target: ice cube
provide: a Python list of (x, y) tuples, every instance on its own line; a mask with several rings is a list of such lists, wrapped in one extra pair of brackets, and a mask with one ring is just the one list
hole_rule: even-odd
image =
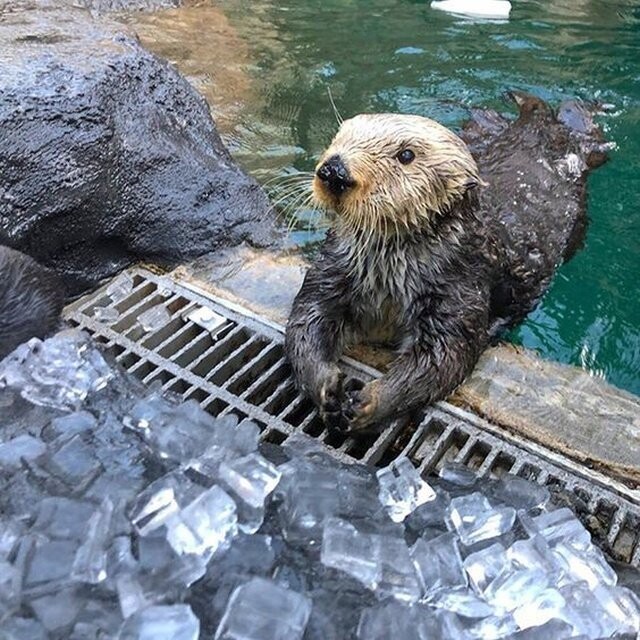
[(162, 304), (158, 304), (144, 311), (138, 315), (138, 322), (145, 332), (153, 332), (157, 331), (165, 326), (170, 322), (171, 316), (166, 307)]
[(404, 539), (359, 532), (352, 524), (339, 519), (332, 518), (326, 521), (321, 552), (321, 560), (325, 565), (350, 574), (368, 588), (374, 591), (379, 598), (392, 597), (402, 601), (411, 602), (417, 601), (421, 594), (415, 567), (412, 561)]
[(562, 619), (572, 625), (574, 630), (574, 635), (583, 635), (594, 639), (611, 637), (618, 627), (617, 621), (610, 616), (600, 604), (590, 587), (584, 581), (561, 586), (559, 591), (565, 601), (565, 606), (562, 612)]
[(209, 308), (204, 306), (198, 306), (193, 308), (184, 316), (185, 320), (190, 321), (210, 332), (214, 338), (229, 323), (228, 319)]
[(452, 534), (447, 533), (429, 541), (418, 539), (411, 550), (411, 556), (416, 567), (421, 584), (424, 593), (429, 593), (441, 588), (467, 587), (467, 577), (463, 569), (461, 556), (456, 537)]
[(511, 612), (515, 609), (536, 599), (549, 585), (548, 575), (541, 569), (525, 569), (515, 570), (509, 565), (491, 582), (485, 591), (485, 597), (497, 610)]
[(476, 622), (470, 631), (473, 636), (479, 640), (497, 640), (502, 639), (511, 634), (517, 631), (517, 625), (511, 615), (506, 615), (494, 614)]
[(82, 596), (77, 588), (71, 587), (59, 590), (52, 594), (32, 599), (29, 603), (39, 621), (49, 632), (57, 637), (67, 637), (79, 615), (86, 604), (86, 600)]
[(166, 459), (178, 462), (185, 462), (202, 454), (210, 445), (214, 436), (212, 429), (214, 422), (213, 417), (206, 413), (194, 399), (173, 407), (160, 397), (152, 396), (136, 403), (124, 420), (125, 426), (135, 430), (161, 459)]
[(323, 526), (326, 519), (338, 515), (340, 510), (340, 499), (336, 487), (335, 471), (323, 468), (303, 459), (297, 459), (278, 467), (283, 475), (276, 492), (284, 498), (278, 510), (284, 537), (292, 544), (304, 544), (307, 549), (321, 543)]
[(423, 640), (424, 637), (418, 627), (419, 623), (419, 616), (414, 609), (396, 602), (392, 601), (388, 603), (382, 603), (378, 606), (366, 609), (362, 612), (357, 631), (357, 640), (380, 640), (388, 638), (401, 638), (405, 640)]
[(52, 439), (60, 436), (94, 430), (97, 426), (97, 421), (95, 417), (87, 411), (79, 411), (71, 414), (54, 419), (46, 429), (46, 435)]
[(541, 568), (549, 574), (555, 574), (559, 572), (560, 568), (557, 560), (543, 537), (539, 535), (534, 535), (533, 537), (523, 540), (519, 540), (513, 543), (507, 551), (507, 556), (513, 565), (518, 568), (526, 568), (528, 569)]
[(305, 434), (302, 430), (297, 430), (286, 439), (282, 446), (285, 451), (293, 458), (316, 455), (322, 457), (326, 456), (326, 451), (321, 443), (317, 439)]
[(93, 310), (93, 318), (99, 322), (110, 325), (116, 322), (120, 316), (120, 314), (117, 309), (109, 306), (95, 306)]
[(26, 527), (25, 523), (21, 520), (13, 519), (0, 518), (0, 561), (7, 560), (14, 550), (25, 531)]
[(234, 493), (241, 500), (256, 508), (264, 506), (265, 499), (276, 487), (282, 475), (276, 467), (263, 458), (260, 454), (252, 453), (247, 456), (221, 464), (219, 472), (220, 478)]
[(478, 479), (477, 474), (463, 464), (454, 462), (448, 462), (439, 470), (438, 474), (441, 479), (451, 484), (467, 488), (473, 487), (477, 483)]
[(2, 627), (0, 630), (0, 638), (3, 640), (47, 640), (48, 636), (45, 629), (37, 620), (24, 618), (10, 617), (2, 621)]
[[(513, 617), (520, 629), (526, 629), (543, 625), (552, 620), (563, 618), (566, 603), (564, 598), (556, 588), (548, 588), (539, 593), (535, 598), (513, 610)], [(571, 633), (566, 636), (570, 637)]]
[(591, 543), (591, 537), (589, 533), (569, 508), (562, 508), (550, 512), (546, 512), (532, 518), (521, 513), (520, 517), (522, 524), (527, 532), (532, 537), (537, 534), (541, 535), (552, 548), (556, 542), (565, 541), (571, 541), (572, 546), (586, 548)]
[(457, 621), (451, 620), (456, 616), (420, 605), (408, 606), (396, 602), (390, 601), (363, 610), (357, 629), (357, 640), (385, 640), (389, 639), (416, 640), (464, 640), (469, 637)]
[(24, 581), (24, 590), (30, 590), (48, 583), (61, 584), (71, 583), (71, 572), (76, 552), (78, 548), (78, 542), (71, 540), (54, 540), (50, 541), (42, 541), (34, 547)]
[(516, 512), (512, 507), (501, 507), (493, 508), (485, 497), (477, 492), (467, 495), (453, 498), (450, 505), (448, 516), (452, 525), (458, 533), (463, 544), (470, 545), (480, 541), (490, 539), (502, 535), (511, 529), (515, 520)]
[(629, 633), (637, 635), (640, 631), (640, 598), (634, 593), (627, 588), (599, 585), (593, 591), (595, 598), (611, 619), (616, 622), (614, 624), (618, 633)]
[(118, 631), (123, 621), (121, 613), (116, 600), (113, 598), (100, 598), (92, 597), (80, 613), (76, 622), (69, 640), (94, 640), (106, 638), (113, 638)]
[(42, 455), (46, 450), (46, 446), (41, 440), (25, 434), (16, 437), (0, 444), (0, 470), (13, 471), (20, 469), (22, 464), (22, 460), (32, 460)]
[(9, 609), (11, 601), (19, 599), (20, 572), (18, 567), (4, 560), (0, 559), (0, 615), (4, 620), (5, 616), (5, 609)]
[[(260, 429), (256, 423), (250, 420), (243, 420), (229, 433), (227, 428), (227, 438), (228, 446), (237, 452), (239, 456), (247, 455), (257, 450), (260, 436)], [(216, 423), (220, 424), (225, 419), (218, 419)]]
[(260, 578), (254, 578), (245, 584), (235, 589), (229, 600), (227, 607), (215, 634), (215, 640), (302, 640), (312, 607), (311, 600), (305, 596), (275, 584), (273, 581)]
[(100, 353), (91, 343), (86, 335), (76, 330), (68, 330), (59, 333), (43, 342), (36, 339), (31, 341), (12, 359), (5, 360), (0, 368), (0, 375), (9, 385), (19, 389), (22, 396), (33, 404), (68, 410), (76, 410), (90, 393), (104, 388), (115, 375)]
[(410, 603), (415, 602), (421, 597), (422, 591), (419, 584), (416, 568), (411, 559), (410, 553), (403, 538), (374, 535), (373, 540), (373, 547), (379, 568), (376, 592), (378, 598), (383, 599), (390, 596), (398, 600)]
[(483, 594), (492, 581), (508, 567), (510, 566), (504, 546), (498, 542), (488, 547), (473, 553), (466, 557), (463, 563), (466, 573), (468, 574), (471, 585), (477, 594)]
[(436, 497), (435, 499), (418, 507), (406, 518), (404, 523), (407, 528), (424, 537), (426, 532), (441, 532), (436, 534), (436, 536), (446, 531), (446, 518), (450, 502), (450, 498), (449, 494), (439, 487), (435, 488)]
[(592, 545), (583, 549), (576, 549), (568, 542), (559, 542), (554, 546), (553, 553), (559, 564), (575, 582), (584, 581), (592, 588), (602, 585), (614, 586), (618, 580), (615, 572), (607, 562), (602, 552), (596, 547)]
[(365, 521), (380, 533), (384, 533), (388, 529), (394, 529), (400, 526), (393, 523), (389, 518), (386, 511), (380, 503), (377, 493), (377, 481), (375, 475), (367, 469), (353, 466), (339, 468), (336, 473), (336, 482), (339, 500), (339, 512), (342, 517), (348, 519)]
[(150, 604), (145, 596), (143, 588), (135, 576), (130, 574), (123, 574), (116, 579), (116, 586), (119, 603), (123, 618), (127, 619), (136, 612), (146, 608)]
[(126, 272), (123, 272), (108, 285), (105, 291), (106, 295), (110, 297), (113, 302), (117, 302), (125, 298), (133, 290), (134, 282), (130, 274)]
[(428, 601), (431, 605), (457, 614), (465, 618), (484, 618), (492, 615), (494, 611), (492, 607), (486, 602), (467, 589), (443, 589), (436, 592), (430, 596)]
[(184, 587), (188, 587), (205, 574), (207, 563), (211, 560), (212, 553), (208, 551), (200, 555), (190, 554), (178, 555), (166, 539), (165, 530), (159, 529), (146, 536), (138, 539), (139, 571), (136, 575), (143, 589), (145, 596), (153, 600), (166, 599), (171, 593), (177, 597), (181, 595)]
[(178, 497), (187, 494), (193, 498), (201, 492), (188, 480), (177, 475), (169, 474), (149, 484), (144, 491), (139, 494), (129, 509), (128, 515), (137, 532), (143, 536), (147, 535), (164, 524), (167, 519), (178, 512), (180, 508)]
[(379, 568), (377, 559), (374, 554), (371, 536), (360, 533), (355, 527), (346, 521), (335, 518), (326, 520), (322, 541), (321, 560), (324, 565), (347, 573), (355, 578), (371, 590), (376, 588), (379, 577)]
[(380, 501), (387, 511), (394, 522), (401, 522), (420, 505), (435, 499), (435, 492), (422, 478), (408, 458), (402, 457), (391, 463), (388, 467), (379, 470), (376, 474), (379, 482), (379, 497)]
[[(238, 578), (239, 582), (234, 582), (232, 589), (254, 576), (266, 576), (271, 575), (275, 560), (274, 542), (271, 536), (259, 534), (248, 535), (240, 534), (233, 541), (228, 551), (212, 558), (207, 574), (208, 588), (217, 589), (221, 586), (226, 585)], [(282, 541), (278, 540), (278, 546), (282, 547)]]
[(538, 626), (526, 627), (522, 630), (508, 636), (505, 640), (559, 640), (573, 637), (573, 628), (567, 623), (559, 619), (551, 619), (546, 622)]
[(79, 581), (91, 584), (97, 584), (105, 580), (107, 576), (107, 545), (109, 540), (111, 524), (114, 508), (109, 498), (105, 498), (100, 506), (90, 518), (86, 530), (86, 538), (82, 544), (77, 550), (73, 565), (72, 576)]
[(127, 575), (136, 570), (137, 563), (132, 553), (131, 544), (131, 538), (127, 535), (121, 535), (113, 538), (109, 547), (107, 554), (107, 570), (108, 578), (112, 580), (122, 575)]
[(84, 439), (83, 434), (76, 434), (55, 442), (51, 445), (54, 451), (46, 460), (45, 465), (52, 473), (69, 485), (78, 488), (88, 485), (102, 470), (102, 466), (96, 458), (95, 449)]
[(177, 554), (203, 554), (207, 552), (214, 552), (227, 546), (232, 538), (237, 534), (237, 522), (236, 505), (226, 492), (216, 485), (205, 491), (177, 513), (169, 517), (165, 523), (167, 530), (167, 539)]
[(207, 447), (205, 451), (200, 455), (190, 460), (184, 464), (185, 474), (196, 482), (208, 487), (212, 486), (218, 482), (220, 465), (226, 460), (234, 457), (234, 453), (225, 447), (214, 444)]
[(488, 494), (489, 499), (495, 502), (505, 504), (513, 507), (517, 510), (530, 510), (543, 507), (550, 501), (550, 494), (548, 489), (543, 486), (512, 474), (505, 474), (490, 487)]
[(281, 476), (281, 472), (273, 465), (257, 453), (252, 453), (247, 456), (226, 461), (221, 463), (218, 472), (221, 485), (235, 501), (237, 506), (238, 526), (245, 533), (255, 533), (260, 527), (264, 519), (264, 505), (266, 497), (274, 490)]
[(198, 640), (200, 632), (200, 623), (189, 606), (185, 604), (176, 604), (161, 606), (150, 606), (135, 613), (124, 622), (117, 637), (118, 640)]

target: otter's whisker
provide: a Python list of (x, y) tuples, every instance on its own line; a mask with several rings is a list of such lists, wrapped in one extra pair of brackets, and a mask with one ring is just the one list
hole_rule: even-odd
[(283, 211), (286, 211), (285, 221), (288, 217), (287, 232), (290, 233), (294, 227), (297, 220), (297, 214), (300, 210), (303, 203), (308, 199), (310, 194), (302, 192), (290, 203), (287, 206)]
[(301, 185), (293, 185), (286, 190), (285, 189), (283, 194), (277, 197), (272, 203), (273, 207), (274, 206), (278, 205), (299, 195), (308, 193), (308, 189)]
[[(271, 201), (271, 207), (268, 213), (275, 211), (276, 217), (281, 219), (286, 222), (286, 218), (285, 213), (290, 206), (293, 197), (294, 201), (296, 201), (302, 196), (308, 192), (308, 189), (298, 185), (294, 185), (286, 190), (285, 193), (275, 200)], [(286, 202), (290, 201), (285, 207), (281, 208), (279, 206), (282, 202)]]
[(338, 110), (333, 97), (331, 90), (329, 86), (327, 86), (327, 90), (330, 102), (337, 122), (340, 127), (344, 121)]
[(308, 194), (302, 193), (286, 207), (287, 215), (289, 222), (288, 230), (291, 231), (298, 220), (298, 214), (307, 204), (312, 196), (312, 194)]

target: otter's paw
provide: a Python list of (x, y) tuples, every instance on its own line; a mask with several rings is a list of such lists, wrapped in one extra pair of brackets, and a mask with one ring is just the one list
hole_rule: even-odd
[(368, 428), (380, 419), (380, 388), (379, 381), (373, 381), (366, 384), (359, 389), (347, 392), (347, 399), (343, 408), (344, 415), (348, 422), (347, 428), (354, 431)]
[(330, 370), (323, 378), (321, 382), (318, 395), (319, 399), (319, 411), (321, 418), (329, 430), (341, 430), (345, 427), (345, 422), (342, 416), (342, 406), (344, 399), (343, 381), (345, 376), (336, 366)]

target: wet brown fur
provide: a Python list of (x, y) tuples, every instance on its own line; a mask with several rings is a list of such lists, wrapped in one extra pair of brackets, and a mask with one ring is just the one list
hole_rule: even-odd
[(33, 337), (44, 338), (54, 332), (59, 326), (65, 296), (63, 287), (57, 276), (43, 267), (28, 256), (7, 247), (0, 246), (0, 360), (22, 343)]

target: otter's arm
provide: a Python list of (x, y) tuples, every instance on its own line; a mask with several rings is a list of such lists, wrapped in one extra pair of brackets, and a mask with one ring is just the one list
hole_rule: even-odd
[(473, 369), (481, 353), (488, 344), (488, 305), (484, 296), (474, 296), (469, 303), (459, 299), (438, 304), (419, 304), (415, 306), (407, 325), (410, 329), (396, 359), (384, 376), (366, 385), (353, 400), (345, 412), (351, 429), (360, 429), (381, 421), (424, 407), (449, 395)]
[(342, 354), (345, 322), (348, 312), (349, 286), (343, 269), (338, 268), (336, 257), (329, 253), (322, 256), (308, 271), (301, 288), (294, 301), (286, 332), (285, 350), (299, 388), (316, 402), (325, 421), (331, 423), (340, 419), (343, 375), (338, 368), (337, 361)]

